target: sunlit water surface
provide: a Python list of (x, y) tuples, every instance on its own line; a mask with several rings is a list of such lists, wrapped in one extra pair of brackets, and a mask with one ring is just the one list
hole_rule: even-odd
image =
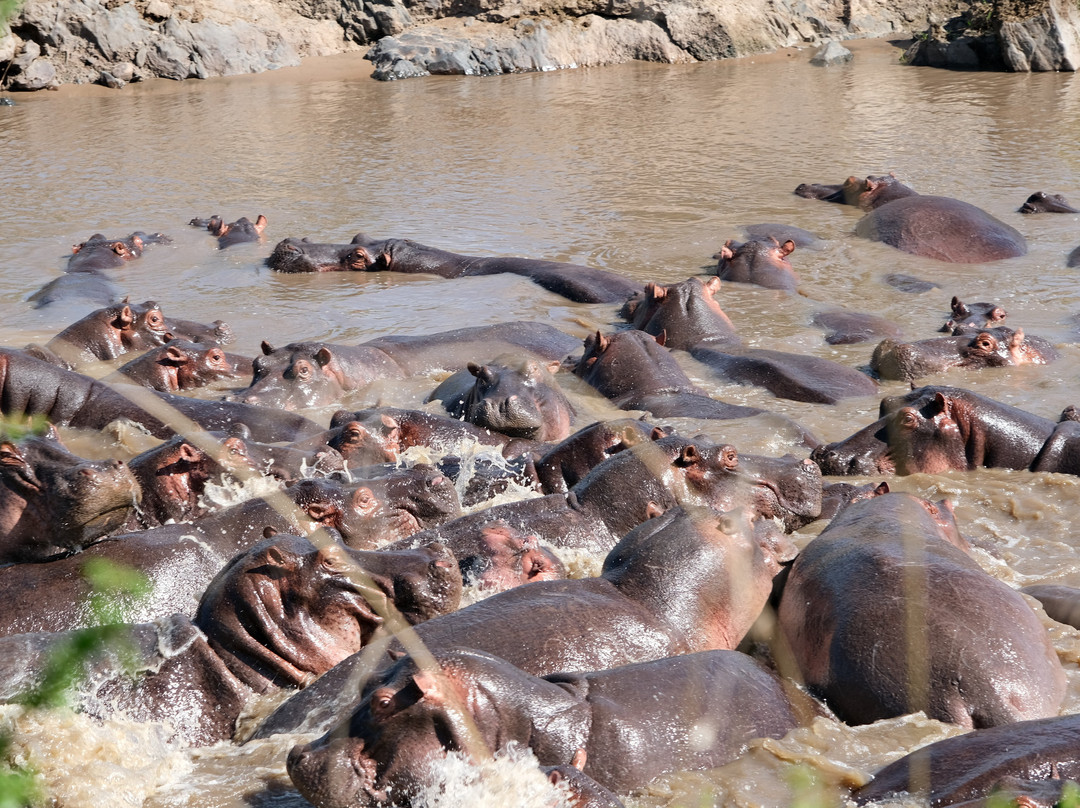
[[(747, 342), (866, 365), (873, 345), (828, 346), (810, 316), (840, 306), (890, 317), (914, 340), (933, 336), (952, 297), (1000, 302), (1011, 321), (1060, 345), (1063, 358), (1051, 366), (961, 374), (950, 381), (1052, 418), (1074, 401), (1080, 350), (1070, 317), (1080, 311), (1080, 285), (1064, 258), (1080, 241), (1076, 215), (1019, 216), (1015, 209), (1035, 189), (1061, 193), (1080, 203), (1080, 86), (1071, 75), (966, 74), (900, 66), (896, 47), (856, 42), (856, 60), (846, 68), (812, 68), (806, 50), (732, 62), (670, 67), (648, 64), (484, 79), (438, 78), (383, 84), (368, 79), (369, 64), (347, 56), (267, 75), (184, 83), (152, 82), (115, 92), (90, 87), (17, 97), (17, 107), (0, 108), (0, 161), (7, 190), (0, 211), (0, 300), (4, 300), (3, 344), (16, 347), (47, 339), (88, 310), (83, 304), (31, 309), (25, 297), (62, 271), (70, 247), (96, 232), (119, 236), (138, 230), (169, 232), (176, 241), (112, 274), (133, 300), (156, 299), (168, 314), (194, 319), (227, 319), (239, 336), (231, 350), (254, 355), (262, 339), (278, 345), (301, 338), (356, 343), (385, 333), (423, 333), (512, 319), (540, 319), (580, 337), (616, 322), (616, 306), (572, 304), (518, 277), (453, 280), (373, 274), (275, 275), (261, 264), (275, 241), (291, 235), (346, 242), (359, 230), (376, 237), (402, 237), (469, 254), (513, 254), (586, 263), (646, 281), (673, 283), (705, 270), (713, 253), (745, 224), (780, 221), (814, 231), (828, 244), (792, 256), (803, 282), (798, 296), (727, 284), (717, 296)], [(25, 715), (8, 707), (1, 718), (15, 729), (20, 756), (39, 768), (58, 805), (187, 808), (306, 805), (284, 773), (285, 754), (298, 737), (191, 751), (169, 745), (161, 728), (63, 715)], [(936, 722), (907, 718), (855, 729), (824, 721), (778, 742), (759, 744), (721, 771), (671, 776), (632, 799), (640, 806), (695, 805), (781, 806), (819, 788), (826, 805), (904, 752), (957, 731)], [(1080, 481), (1070, 476), (988, 471), (898, 479), (894, 487), (952, 501), (982, 565), (1012, 585), (1051, 581), (1080, 585)], [(986, 265), (948, 265), (903, 254), (852, 235), (858, 211), (795, 197), (795, 185), (891, 171), (923, 192), (965, 198), (1020, 229), (1030, 241), (1028, 256)], [(538, 784), (518, 756), (481, 781), (448, 765), (446, 786), (430, 805), (555, 805), (560, 795)], [(766, 407), (797, 419), (828, 441), (843, 437), (875, 418), (878, 396), (829, 407), (776, 400), (759, 390), (718, 384), (686, 362), (695, 379), (726, 400)], [(265, 243), (218, 251), (210, 235), (186, 225), (193, 216), (254, 217), (261, 213), (270, 220)], [(757, 423), (680, 423), (754, 453), (806, 452)], [(1047, 621), (1071, 680), (1065, 711), (1080, 711), (1079, 633)], [(425, 379), (399, 387), (384, 385), (356, 400), (418, 405), (434, 381)], [(891, 272), (934, 280), (941, 288), (909, 295), (881, 282)], [(582, 423), (613, 413), (607, 405), (575, 392)], [(574, 560), (577, 570), (595, 569), (596, 559)], [(890, 382), (881, 395), (905, 391), (905, 385)]]

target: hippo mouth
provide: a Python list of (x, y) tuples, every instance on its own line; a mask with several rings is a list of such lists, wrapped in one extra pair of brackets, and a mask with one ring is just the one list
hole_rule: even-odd
[(305, 798), (321, 808), (345, 808), (349, 806), (372, 806), (389, 802), (389, 789), (377, 787), (377, 762), (363, 754), (363, 741), (347, 738), (333, 740), (325, 744), (320, 741), (292, 748), (288, 755), (286, 767), (291, 779)]

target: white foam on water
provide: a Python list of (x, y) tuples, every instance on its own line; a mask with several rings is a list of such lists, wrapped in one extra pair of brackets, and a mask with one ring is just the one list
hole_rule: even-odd
[(530, 749), (512, 744), (489, 760), (475, 763), (458, 753), (451, 753), (433, 769), (438, 781), (427, 787), (413, 802), (414, 808), (476, 808), (480, 806), (513, 806), (517, 808), (572, 808), (571, 795), (565, 784), (554, 785), (540, 770), (538, 762)]

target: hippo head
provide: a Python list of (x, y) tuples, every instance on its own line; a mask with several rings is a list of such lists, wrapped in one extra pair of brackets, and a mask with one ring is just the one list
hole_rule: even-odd
[(316, 243), (306, 239), (287, 238), (278, 243), (266, 261), (267, 266), (277, 271), (291, 273), (337, 271), (362, 271), (371, 266), (381, 254), (380, 242), (376, 242), (358, 233), (349, 244)]
[(229, 398), (239, 402), (296, 411), (303, 408), (326, 406), (339, 402), (346, 395), (345, 376), (334, 355), (332, 347), (324, 343), (294, 343), (278, 349), (265, 341), (261, 344), (262, 354), (253, 360), (253, 377), (251, 386)]
[(459, 561), (465, 583), (476, 587), (488, 594), (538, 580), (554, 580), (566, 578), (566, 569), (560, 559), (550, 550), (541, 546), (536, 536), (522, 533), (501, 519), (482, 526), (475, 552), (471, 554), (463, 554)]
[(536, 474), (544, 493), (564, 493), (579, 482), (591, 469), (611, 456), (646, 441), (658, 439), (666, 434), (662, 429), (634, 419), (619, 419), (611, 421), (596, 423), (579, 430), (549, 451), (535, 463)]
[(385, 414), (375, 414), (363, 421), (357, 420), (347, 413), (349, 417), (341, 426), (334, 428), (326, 443), (341, 454), (347, 466), (358, 467), (396, 461), (402, 448), (400, 427), (393, 418)]
[(714, 298), (722, 282), (718, 276), (713, 276), (706, 281), (693, 277), (683, 282), (664, 286), (648, 283), (637, 305), (624, 307), (624, 314), (635, 328), (655, 336), (666, 334), (665, 346), (671, 349), (688, 350), (704, 341), (736, 344), (740, 342), (733, 325)]
[(767, 239), (752, 239), (740, 244), (729, 239), (714, 257), (718, 259), (717, 272), (719, 277), (737, 282), (752, 283), (768, 288), (794, 290), (798, 285), (799, 277), (788, 258), (794, 251), (796, 246), (793, 240), (788, 239), (782, 243), (771, 237)]
[(997, 367), (1030, 364), (1044, 364), (1057, 358), (1058, 354), (1045, 340), (1037, 337), (1028, 338), (1022, 329), (1012, 329), (1002, 326), (979, 331), (961, 351), (961, 367)]
[(1050, 194), (1042, 191), (1038, 191), (1030, 195), (1024, 203), (1017, 211), (1026, 214), (1045, 212), (1068, 213), (1080, 213), (1077, 209), (1070, 205), (1061, 194)]
[[(364, 687), (361, 702), (352, 715), (317, 741), (292, 748), (286, 763), (289, 774), (301, 794), (319, 808), (360, 808), (388, 804), (407, 806), (419, 799), (424, 789), (440, 780), (436, 768), (449, 751), (460, 751), (479, 758), (515, 739), (524, 743), (530, 734), (530, 716), (538, 727), (556, 721), (561, 723), (587, 721), (581, 699), (555, 684), (530, 675), (492, 655), (471, 649), (433, 650), (434, 667), (423, 668), (409, 655), (370, 679)], [(538, 756), (569, 761), (575, 750), (552, 750), (535, 749)]]
[(219, 381), (234, 381), (242, 378), (237, 362), (228, 356), (223, 349), (215, 345), (205, 345), (173, 338), (165, 345), (146, 354), (121, 368), (119, 372), (156, 389), (168, 392), (197, 389)]
[(671, 509), (629, 531), (605, 558), (602, 576), (628, 596), (653, 604), (691, 640), (693, 650), (735, 649), (764, 607), (772, 590), (773, 578), (780, 572), (782, 563), (795, 557), (797, 551), (792, 542), (782, 535), (755, 531), (751, 511), (735, 511), (722, 515), (710, 508), (686, 506)]
[(210, 584), (201, 601), (195, 621), (232, 672), (254, 689), (264, 692), (272, 686), (299, 686), (364, 647), (384, 622), (393, 604), (411, 624), (454, 610), (460, 601), (461, 581), (455, 558), (441, 545), (397, 553), (368, 553), (353, 551), (330, 541), (318, 548), (307, 539), (279, 534), (235, 557)]
[(0, 496), (3, 512), (0, 516), (6, 528), (5, 542), (9, 551), (6, 560), (39, 558), (58, 551), (78, 549), (123, 526), (140, 500), (141, 494), (139, 483), (126, 463), (116, 460), (86, 460), (71, 453), (56, 439), (30, 437), (17, 444), (7, 441), (0, 443), (0, 482), (11, 496)]
[(951, 299), (951, 312), (949, 318), (941, 328), (942, 332), (955, 334), (964, 333), (969, 329), (982, 329), (1000, 325), (1007, 317), (1007, 311), (1001, 306), (988, 302), (965, 303), (955, 296)]
[(575, 412), (551, 374), (558, 369), (558, 361), (546, 366), (535, 360), (503, 356), (488, 364), (468, 363), (468, 371), (474, 378), (474, 383), (457, 406), (451, 407), (450, 414), (478, 426), (512, 437), (545, 442), (558, 441), (570, 436), (570, 422)]

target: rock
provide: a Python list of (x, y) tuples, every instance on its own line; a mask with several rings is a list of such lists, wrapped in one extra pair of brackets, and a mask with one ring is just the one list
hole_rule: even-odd
[(1036, 71), (1076, 71), (1080, 65), (1080, 13), (1075, 2), (1062, 2), (1055, 0), (997, 0), (994, 7), (999, 19), (998, 36), (1002, 58), (1008, 70), (1021, 72)]
[(107, 71), (102, 71), (100, 75), (99, 82), (103, 85), (115, 89), (121, 89), (126, 83), (125, 81), (121, 80), (111, 73)]
[(150, 0), (144, 12), (145, 16), (160, 22), (168, 18), (172, 15), (172, 7), (164, 0)]
[(50, 62), (41, 58), (36, 58), (17, 75), (11, 78), (10, 82), (12, 89), (29, 90), (39, 90), (57, 86), (56, 71)]
[(14, 58), (22, 43), (18, 37), (10, 33), (0, 36), (0, 63), (10, 62)]
[(814, 54), (810, 60), (810, 64), (818, 66), (829, 66), (847, 63), (853, 59), (852, 52), (837, 42), (830, 40)]
[(127, 61), (115, 63), (109, 72), (118, 80), (125, 83), (130, 82), (136, 79), (136, 69), (134, 63)]

